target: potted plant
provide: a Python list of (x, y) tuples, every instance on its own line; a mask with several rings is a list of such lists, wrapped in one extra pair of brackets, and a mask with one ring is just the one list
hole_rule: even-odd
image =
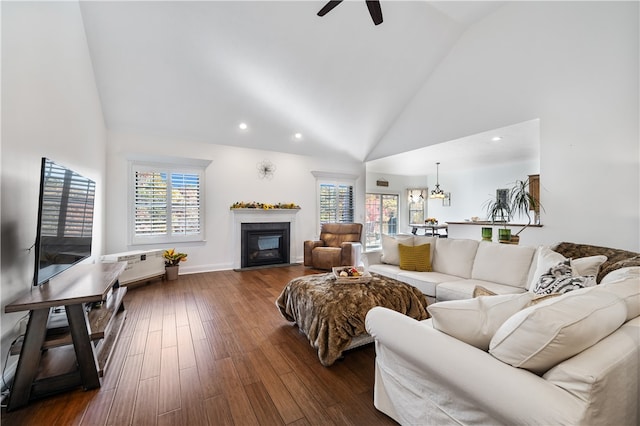
[(179, 263), (186, 260), (188, 254), (176, 252), (175, 249), (168, 249), (163, 252), (163, 256), (165, 260), (165, 268), (167, 280), (175, 280), (178, 278), (179, 268)]
[[(498, 240), (501, 242), (506, 242), (510, 241), (511, 234), (511, 230), (507, 228), (507, 224), (512, 215), (511, 206), (509, 199), (510, 191), (507, 189), (497, 189), (495, 198), (487, 200), (484, 205), (487, 212), (487, 219), (492, 223), (500, 223), (504, 224), (504, 228), (498, 230)], [(487, 228), (483, 228), (483, 240), (485, 237), (486, 232), (486, 240), (490, 240), (490, 233)]]
[(527, 216), (527, 222), (516, 234), (511, 236), (511, 242), (515, 243), (519, 243), (519, 234), (532, 223), (531, 211), (539, 212), (540, 209), (543, 208), (538, 199), (529, 192), (529, 181), (517, 180), (509, 190), (508, 199), (509, 209), (512, 215)]

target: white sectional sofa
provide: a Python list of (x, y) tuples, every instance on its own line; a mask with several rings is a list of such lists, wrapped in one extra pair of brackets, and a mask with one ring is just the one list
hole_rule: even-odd
[[(640, 425), (640, 392), (638, 383), (640, 352), (640, 266), (623, 267), (607, 274), (598, 285), (542, 299), (527, 290), (550, 260), (562, 258), (557, 252), (548, 253), (539, 248), (450, 239), (433, 239), (432, 244), (432, 272), (405, 271), (396, 266), (393, 249), (382, 255), (369, 253), (369, 270), (413, 284), (430, 296), (443, 301), (429, 306), (432, 319), (417, 321), (393, 311), (379, 307), (370, 310), (366, 319), (366, 330), (375, 339), (376, 353), (374, 403), (377, 408), (403, 425), (458, 425), (462, 424), (497, 425)], [(603, 260), (589, 256), (589, 261), (575, 262), (583, 274), (597, 275)], [(477, 284), (497, 294), (472, 298)], [(429, 240), (417, 236), (412, 242), (423, 244)]]
[[(536, 251), (535, 247), (474, 241), (476, 240), (443, 238), (407, 235), (399, 235), (395, 237), (384, 236), (382, 251), (366, 253), (369, 271), (393, 278), (417, 287), (428, 296), (439, 301), (471, 298), (476, 286), (481, 286), (497, 294), (526, 293), (536, 265), (532, 265)], [(409, 271), (400, 269), (400, 262), (397, 243), (413, 246), (431, 244), (431, 263), (433, 271), (425, 272)]]

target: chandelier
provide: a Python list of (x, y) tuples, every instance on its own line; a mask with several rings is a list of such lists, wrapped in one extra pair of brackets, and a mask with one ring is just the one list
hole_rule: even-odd
[(445, 192), (440, 188), (439, 181), (439, 166), (440, 162), (436, 162), (437, 172), (437, 181), (435, 187), (431, 192), (430, 194), (430, 198), (435, 199), (444, 199), (445, 197)]

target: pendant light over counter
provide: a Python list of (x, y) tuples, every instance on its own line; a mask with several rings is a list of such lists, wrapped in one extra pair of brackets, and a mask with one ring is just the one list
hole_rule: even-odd
[(439, 181), (439, 166), (440, 162), (436, 162), (437, 174), (437, 179), (436, 183), (435, 188), (431, 191), (430, 196), (431, 199), (444, 199), (446, 196), (444, 191), (440, 188)]

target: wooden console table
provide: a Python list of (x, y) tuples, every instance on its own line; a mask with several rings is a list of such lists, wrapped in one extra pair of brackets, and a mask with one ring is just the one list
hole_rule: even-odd
[[(127, 314), (122, 301), (127, 289), (119, 285), (119, 277), (126, 267), (126, 262), (104, 264), (81, 264), (73, 267), (39, 287), (34, 287), (31, 293), (5, 306), (5, 313), (30, 311), (30, 317), (24, 337), (15, 344), (11, 353), (20, 355), (7, 408), (12, 410), (25, 406), (31, 400), (81, 386), (86, 390), (100, 387), (100, 381)], [(68, 324), (55, 326), (50, 323), (51, 309), (63, 306)]]

